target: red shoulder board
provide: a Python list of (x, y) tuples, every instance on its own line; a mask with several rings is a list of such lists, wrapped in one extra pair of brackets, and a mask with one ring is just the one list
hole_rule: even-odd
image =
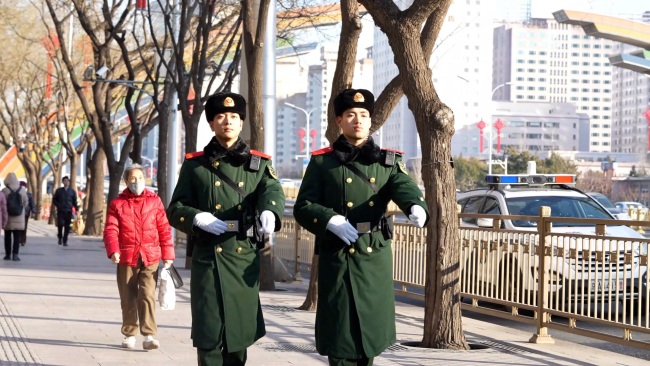
[(266, 159), (271, 159), (271, 156), (259, 151), (250, 149), (250, 153), (253, 155), (259, 156)]
[(195, 151), (197, 152), (187, 153), (185, 154), (185, 158), (188, 159), (190, 159), (198, 157), (204, 155), (204, 151)]
[(401, 151), (396, 150), (387, 148), (382, 148), (382, 150), (395, 152), (396, 153), (402, 155), (406, 154), (405, 153)]
[(321, 155), (327, 153), (328, 153), (334, 150), (333, 147), (325, 147), (327, 148), (320, 149), (312, 152), (312, 156)]

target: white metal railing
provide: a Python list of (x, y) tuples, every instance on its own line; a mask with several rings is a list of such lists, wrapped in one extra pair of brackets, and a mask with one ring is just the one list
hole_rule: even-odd
[[(531, 338), (531, 342), (545, 342), (551, 339), (546, 330), (550, 328), (650, 350), (650, 288), (647, 274), (648, 262), (647, 248), (650, 239), (606, 236), (607, 227), (646, 224), (635, 221), (579, 219), (550, 217), (550, 209), (544, 207), (538, 216), (511, 216), (459, 214), (459, 218), (488, 218), (493, 220), (493, 228), (463, 228), (459, 229), (461, 296), (464, 300), (463, 309), (537, 325), (537, 333)], [(393, 242), (393, 271), (397, 294), (424, 299), (426, 251), (426, 228), (419, 229), (409, 224), (395, 224)], [(275, 255), (286, 262), (294, 264), (294, 278), (299, 278), (300, 270), (309, 270), (314, 249), (314, 237), (298, 225), (293, 218), (285, 216), (281, 231), (276, 234)], [(560, 233), (552, 229), (554, 223), (563, 225), (579, 223), (595, 225), (595, 234)], [(501, 220), (529, 220), (536, 227), (535, 231), (501, 229)], [(597, 332), (583, 327), (587, 323), (605, 325), (614, 332)], [(567, 318), (567, 322), (553, 322), (554, 317)]]

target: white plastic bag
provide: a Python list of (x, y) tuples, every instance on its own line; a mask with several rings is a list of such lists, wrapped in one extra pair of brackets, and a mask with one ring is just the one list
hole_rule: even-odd
[(175, 309), (175, 287), (172, 278), (168, 269), (163, 267), (160, 274), (160, 282), (158, 298), (160, 304), (161, 310), (171, 310)]

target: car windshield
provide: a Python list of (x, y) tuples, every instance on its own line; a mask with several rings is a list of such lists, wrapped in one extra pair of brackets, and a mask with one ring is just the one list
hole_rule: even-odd
[[(551, 217), (579, 218), (600, 219), (612, 219), (611, 215), (590, 198), (586, 197), (576, 197), (548, 196), (538, 197), (516, 197), (506, 198), (506, 203), (508, 207), (508, 211), (510, 215), (516, 215), (535, 216), (539, 215), (539, 207), (548, 205), (551, 209)], [(513, 220), (512, 222), (514, 226), (525, 227), (536, 227), (536, 221)], [(589, 224), (577, 223), (572, 223), (554, 222), (553, 226), (560, 227), (565, 226), (594, 226)]]

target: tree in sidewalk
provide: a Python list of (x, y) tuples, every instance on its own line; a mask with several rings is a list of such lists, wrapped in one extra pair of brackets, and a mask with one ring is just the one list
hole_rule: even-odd
[(607, 172), (597, 171), (587, 171), (582, 173), (578, 175), (576, 186), (579, 189), (585, 192), (597, 192), (602, 194), (610, 198), (612, 194), (612, 184), (611, 170)]
[[(133, 90), (124, 91), (124, 85), (128, 85), (129, 79), (122, 86), (118, 86), (114, 83), (100, 82), (88, 83), (88, 79), (95, 79), (94, 71), (106, 66), (109, 71), (102, 76), (106, 79), (117, 79), (123, 70), (142, 61), (132, 62), (133, 44), (129, 43), (130, 48), (124, 47), (125, 42), (120, 43), (131, 25), (134, 5), (104, 1), (100, 4), (90, 4), (82, 0), (72, 0), (72, 10), (68, 4), (63, 4), (54, 0), (45, 0), (45, 4), (54, 32), (60, 43), (58, 54), (66, 71), (66, 75), (75, 93), (96, 144), (95, 150), (91, 152), (92, 157), (88, 161), (88, 196), (87, 219), (84, 234), (99, 235), (102, 229), (101, 225), (104, 215), (104, 167), (108, 166), (110, 180), (108, 202), (118, 194), (120, 178), (135, 139), (140, 138), (141, 134), (127, 133), (118, 158), (113, 149), (113, 145), (118, 138), (130, 129), (138, 128), (149, 120), (144, 120), (140, 103), (136, 102), (131, 110)], [(88, 60), (94, 68), (86, 74), (76, 61), (80, 56), (66, 38), (68, 21), (72, 16), (78, 22), (82, 37), (88, 49), (83, 56), (92, 57)], [(121, 127), (115, 112), (125, 101), (127, 106), (128, 122)]]
[(402, 89), (408, 100), (408, 106), (414, 116), (422, 147), (422, 172), (425, 188), (427, 205), (432, 209), (428, 227), (426, 267), (424, 336), (421, 343), (422, 347), (452, 349), (469, 349), (462, 328), (460, 305), (460, 247), (458, 243), (458, 221), (456, 217), (456, 188), (451, 153), (451, 141), (454, 131), (454, 118), (452, 110), (442, 103), (435, 90), (429, 61), (431, 52), (428, 48), (431, 42), (435, 42), (452, 0), (415, 0), (406, 10), (400, 10), (394, 2), (389, 0), (359, 0), (388, 39), (402, 83)]
[[(425, 288), (425, 326), (422, 346), (436, 348), (469, 349), (462, 328), (460, 308), (460, 253), (458, 245), (458, 221), (456, 216), (455, 188), (451, 158), (451, 138), (454, 132), (454, 120), (452, 111), (440, 101), (435, 91), (429, 63), (431, 54), (451, 1), (415, 0), (408, 9), (402, 11), (390, 0), (359, 1), (372, 16), (376, 24), (386, 35), (393, 52), (399, 73), (377, 98), (371, 131), (378, 130), (404, 93), (408, 98), (409, 106), (415, 118), (422, 148), (422, 172), (425, 185), (427, 203), (432, 209), (428, 228), (426, 269), (427, 277)], [(335, 75), (332, 96), (351, 85), (350, 81)], [(339, 133), (331, 121), (327, 131), (327, 137), (331, 142)], [(332, 102), (330, 98), (329, 120), (334, 122)], [(339, 60), (343, 59), (340, 53), (353, 52), (348, 45), (347, 49), (339, 49)], [(347, 36), (354, 38), (354, 32), (349, 36), (344, 30), (341, 35), (342, 45)], [(347, 1), (345, 6), (354, 8), (355, 2)], [(342, 1), (342, 13), (345, 7)]]
[[(0, 45), (5, 52), (0, 60), (0, 119), (3, 123), (0, 143), (7, 148), (15, 148), (17, 157), (24, 169), (29, 190), (34, 196), (37, 212), (42, 208), (43, 184), (42, 167), (47, 164), (54, 168), (58, 159), (57, 152), (61, 145), (57, 144), (54, 107), (58, 84), (51, 72), (47, 33), (38, 21), (38, 15), (33, 7), (27, 6), (22, 8), (4, 7), (0, 11), (3, 15), (0, 30), (5, 36), (0, 41)], [(37, 214), (36, 219), (41, 217)]]

